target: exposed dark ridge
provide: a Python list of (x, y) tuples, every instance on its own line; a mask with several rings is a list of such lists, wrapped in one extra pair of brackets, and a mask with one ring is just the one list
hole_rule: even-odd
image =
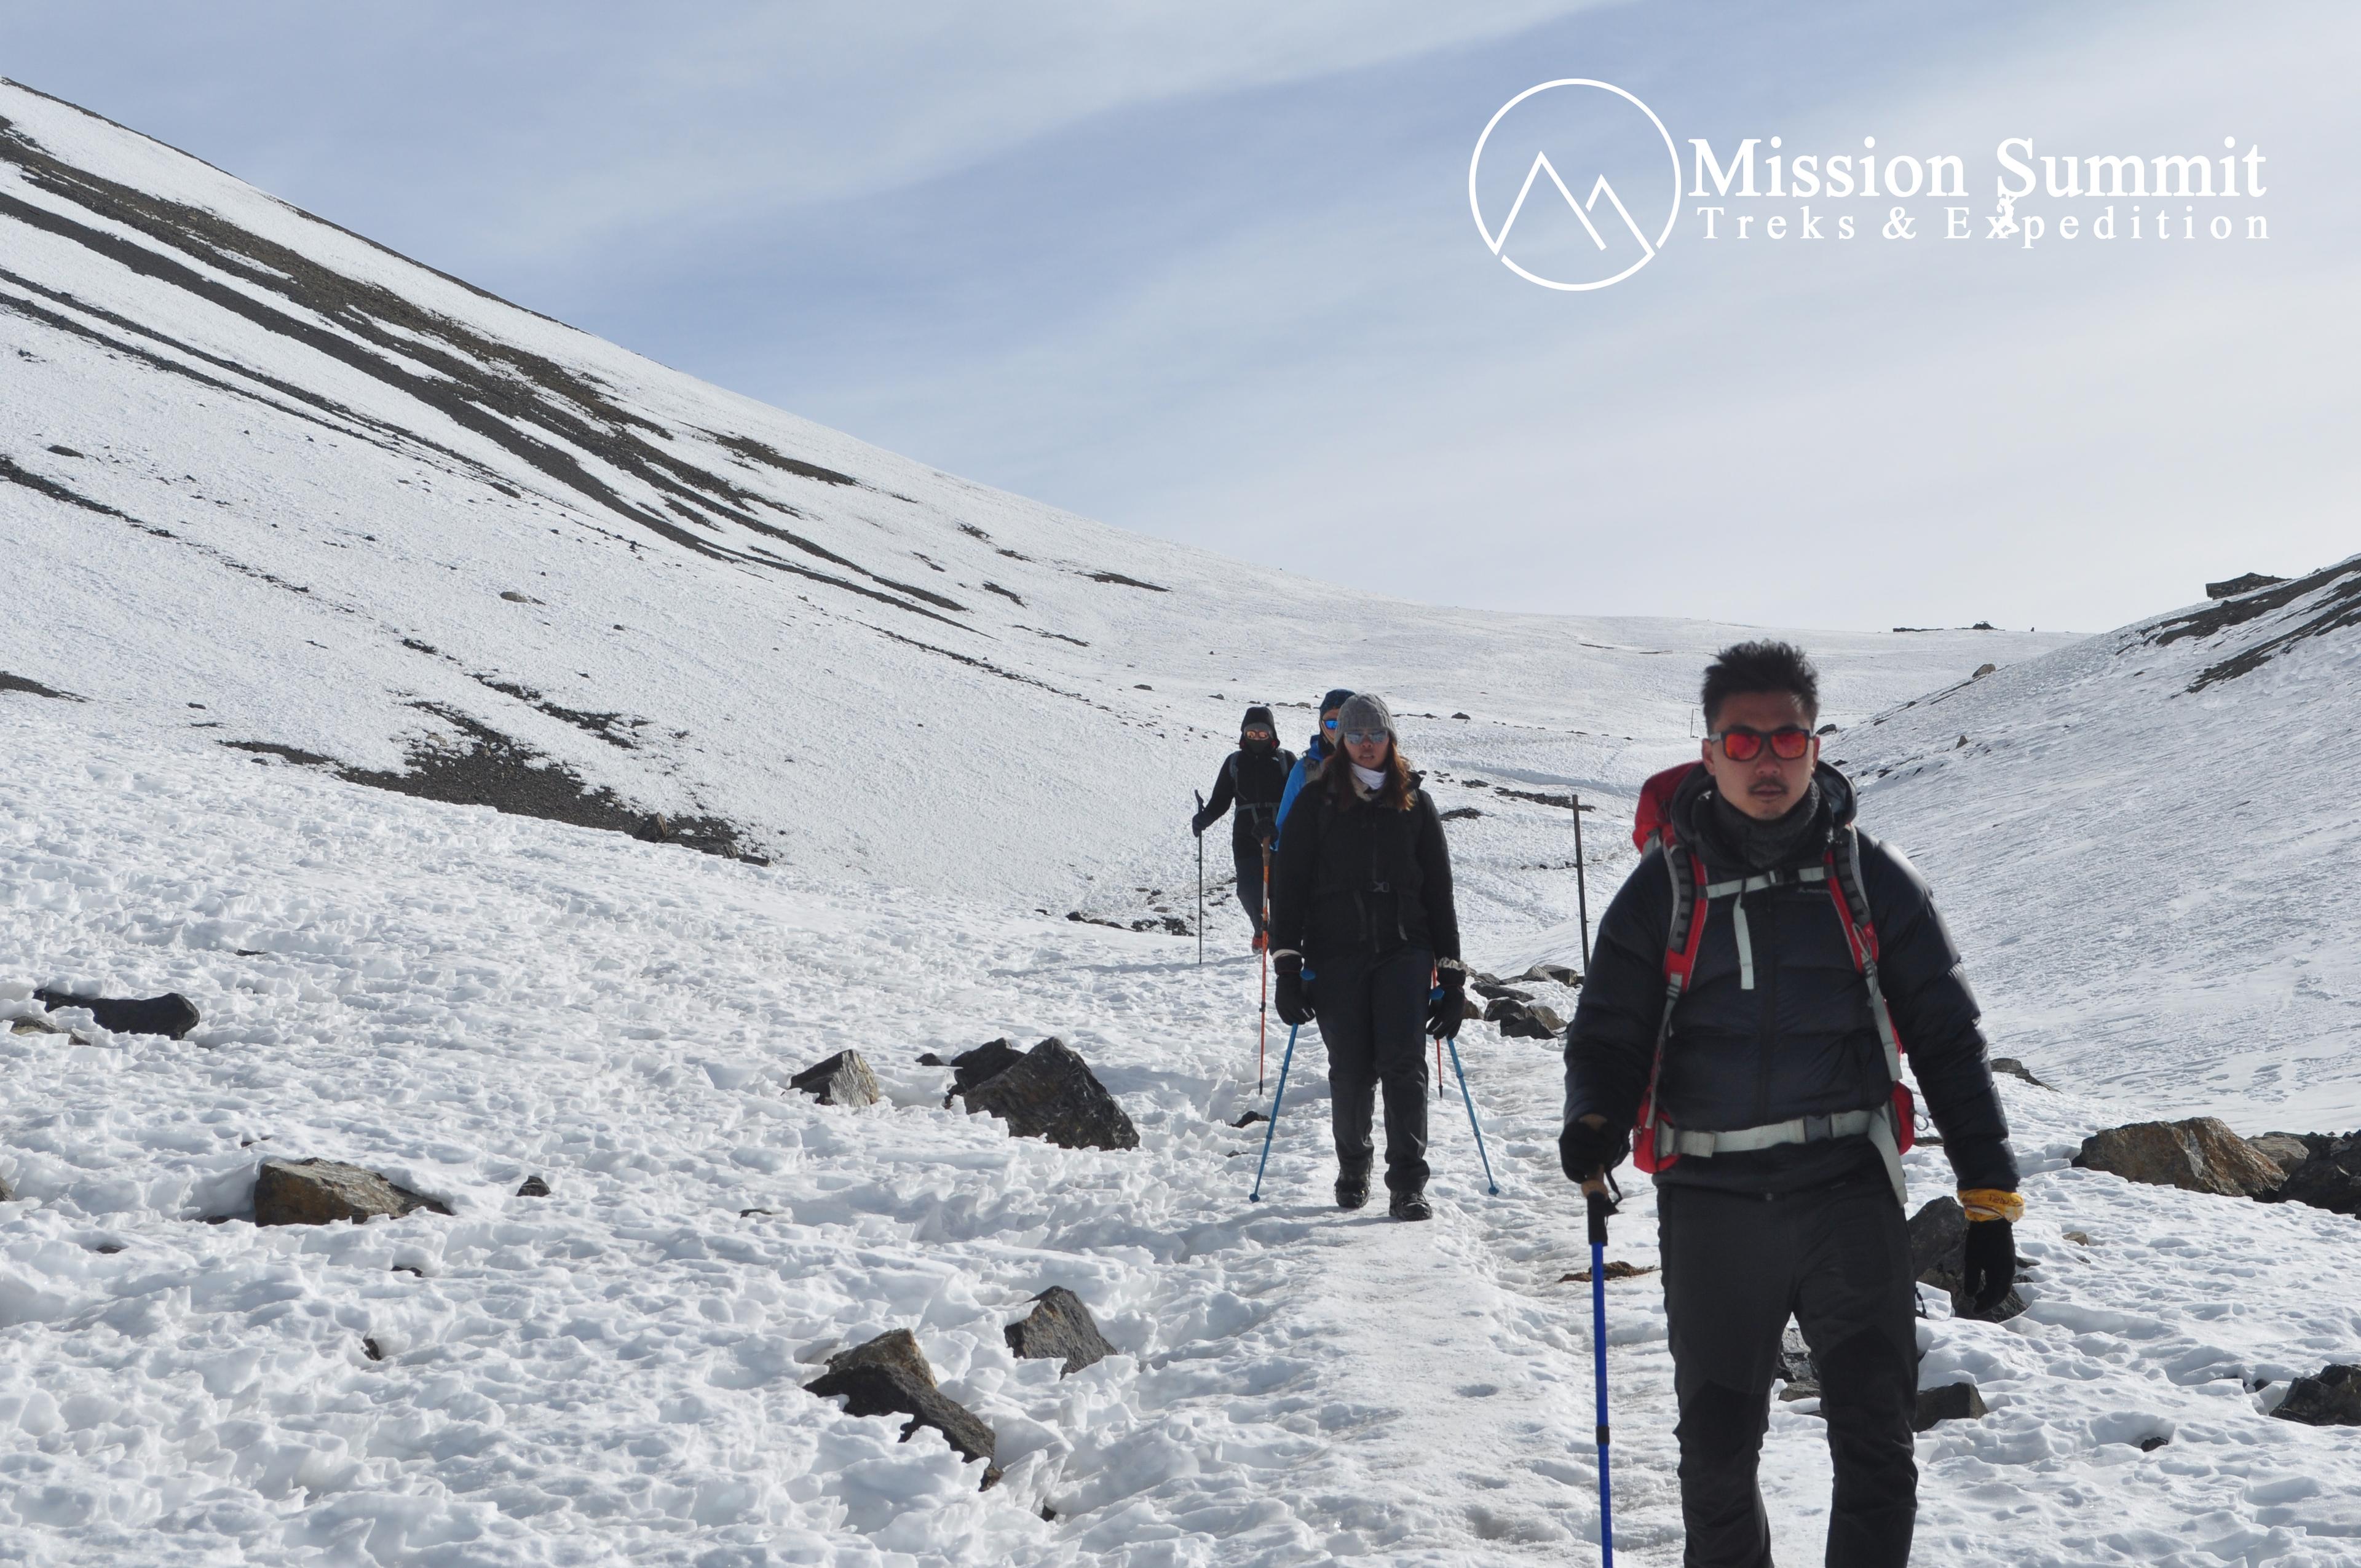
[[(15, 483), (56, 500), (101, 515), (115, 518), (153, 537), (176, 543), (209, 556), (224, 566), (286, 591), (309, 597), (313, 590), (239, 561), (214, 546), (185, 538), (74, 491), (55, 481), (25, 469), (0, 454), (0, 482)], [(344, 611), (347, 607), (330, 606)]]
[[(589, 788), (574, 770), (458, 711), (438, 704), (412, 704), (460, 731), (460, 742), (431, 734), (410, 743), (407, 772), (342, 768), (336, 775), (347, 782), (446, 804), (489, 806), (504, 814), (528, 816), (579, 827), (631, 834), (644, 832), (653, 814), (631, 806), (605, 786)], [(737, 827), (719, 817), (666, 818), (666, 839), (725, 858), (760, 860), (741, 850)]]
[(227, 748), (258, 754), (276, 756), (290, 762), (305, 765), (323, 765), (334, 763), (336, 759), (280, 743), (254, 740), (222, 740), (216, 743)]
[(924, 642), (881, 627), (870, 626), (870, 630), (895, 641), (952, 660), (1006, 680), (1029, 685), (1108, 711), (1114, 711), (1081, 694), (1065, 691), (1036, 677), (1005, 669), (984, 660)]
[(1084, 574), (1092, 581), (1129, 587), (1161, 593), (1170, 591), (1160, 586), (1133, 578), (1112, 571), (1097, 571)]
[(623, 750), (637, 750), (637, 743), (627, 735), (615, 733), (615, 727), (643, 728), (647, 719), (628, 718), (620, 712), (594, 712), (573, 709), (548, 700), (542, 692), (518, 683), (504, 681), (471, 671), (464, 673), (487, 688), (516, 699), (537, 711), (578, 728), (609, 744)]
[(1025, 607), (1027, 601), (1016, 592), (990, 580), (986, 580), (981, 586), (983, 590), (1006, 598), (1021, 607)]
[(130, 521), (126, 514), (113, 507), (83, 496), (64, 485), (22, 467), (4, 454), (0, 454), (0, 481), (16, 484), (55, 500), (102, 515)]
[(2258, 592), (2247, 593), (2183, 615), (2163, 620), (2148, 630), (2144, 641), (2159, 647), (2191, 637), (2206, 637), (2280, 609), (2347, 576), (2361, 574), (2361, 559), (2343, 563)]
[[(146, 338), (335, 416), (332, 419), (262, 397), (251, 388), (210, 376), (186, 364), (116, 338), (33, 302), (0, 296), (0, 309), (8, 311), (226, 395), (246, 399), (270, 410), (387, 450), (399, 451), (398, 441), (411, 442), (465, 466), (512, 497), (519, 494), (477, 460), (298, 386), (201, 349), (100, 307), (1, 269), (0, 280)], [(391, 439), (379, 439), (369, 432), (374, 430)]]
[(53, 699), (82, 703), (86, 699), (76, 695), (52, 688), (26, 677), (17, 676), (5, 671), (0, 671), (0, 693), (16, 692)]
[[(472, 282), (413, 258), (378, 241), (272, 195), (269, 199), (311, 222), (335, 232), (407, 265), (414, 267), (478, 297), (562, 326), (566, 323), (494, 294)], [(231, 180), (246, 183), (239, 177), (183, 148), (77, 104), (2, 75), (0, 82), (43, 100), (55, 104), (172, 152)], [(13, 130), (12, 123), (0, 115), (0, 134)]]
[(897, 609), (965, 630), (971, 630), (962, 624), (884, 592), (809, 568), (779, 556), (776, 553), (758, 545), (737, 559), (785, 572), (893, 606)]
[(1066, 634), (1038, 628), (1020, 627), (1019, 630), (1030, 630), (1040, 637), (1060, 641), (1082, 648), (1087, 648), (1092, 645), (1086, 641)]
[(842, 473), (783, 455), (766, 444), (751, 437), (708, 431), (706, 434), (719, 444), (744, 458), (790, 474), (837, 486), (859, 486), (860, 482)]

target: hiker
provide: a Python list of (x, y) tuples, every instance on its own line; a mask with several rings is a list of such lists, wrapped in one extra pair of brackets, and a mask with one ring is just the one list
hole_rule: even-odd
[(1211, 795), (1191, 820), (1192, 832), (1199, 836), (1236, 805), (1231, 831), (1238, 898), (1253, 925), (1255, 951), (1266, 947), (1267, 856), (1277, 835), (1279, 801), (1296, 758), (1277, 744), (1277, 725), (1268, 707), (1250, 706), (1242, 721), (1238, 748), (1224, 760)]
[(1304, 788), (1277, 853), (1273, 875), (1271, 933), (1278, 1012), (1292, 1026), (1316, 1020), (1329, 1058), (1339, 1208), (1358, 1210), (1368, 1199), (1373, 1156), (1372, 1124), (1378, 1087), (1383, 1088), (1389, 1213), (1399, 1221), (1428, 1219), (1426, 1035), (1456, 1034), (1466, 984), (1448, 854), (1438, 809), (1400, 752), (1390, 712), (1381, 697), (1361, 693), (1340, 702), (1337, 747)]
[(1317, 729), (1289, 774), (1278, 813), (1279, 838), (1283, 839), (1284, 823), (1292, 806), (1311, 776), (1336, 748), (1334, 739), (1343, 705), (1355, 694), (1342, 687), (1329, 690), (1319, 702)]
[(1705, 673), (1703, 762), (1677, 782), (1656, 838), (1605, 916), (1565, 1047), (1567, 1094), (1560, 1152), (1566, 1176), (1595, 1191), (1629, 1151), (1656, 1180), (1664, 1295), (1678, 1413), (1679, 1474), (1689, 1568), (1751, 1568), (1772, 1562), (1769, 1526), (1756, 1480), (1770, 1383), (1785, 1321), (1794, 1315), (1817, 1365), (1835, 1476), (1826, 1562), (1839, 1568), (1900, 1568), (1910, 1556), (1916, 1488), (1912, 1421), (1916, 1387), (1916, 1300), (1900, 1159), (1912, 1123), (1894, 1045), (1905, 1043), (1967, 1209), (1966, 1288), (1980, 1311), (1999, 1304), (2014, 1283), (2017, 1174), (1970, 987), (1927, 886), (1902, 854), (1855, 829), (1853, 787), (1818, 757), (1817, 672), (1795, 646), (1764, 641), (1725, 648)]

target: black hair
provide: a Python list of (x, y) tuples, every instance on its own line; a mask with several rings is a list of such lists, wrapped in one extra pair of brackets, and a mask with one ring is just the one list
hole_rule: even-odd
[(1765, 640), (1736, 643), (1720, 651), (1705, 673), (1700, 699), (1708, 729), (1716, 722), (1723, 700), (1735, 694), (1784, 693), (1795, 696), (1808, 722), (1816, 722), (1818, 712), (1817, 672), (1801, 649), (1785, 641)]

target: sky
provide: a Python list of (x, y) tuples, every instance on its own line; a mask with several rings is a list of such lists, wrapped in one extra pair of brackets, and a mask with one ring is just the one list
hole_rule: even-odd
[[(0, 0), (0, 72), (145, 131), (414, 258), (677, 367), (972, 479), (1238, 558), (1240, 594), (1269, 565), (1421, 600), (1515, 610), (1688, 615), (1773, 625), (2105, 628), (2196, 599), (2208, 579), (2305, 571), (2361, 550), (2356, 492), (2357, 106), (2344, 65), (2361, 53), (2361, 12), (2347, 5), (2202, 5), (1499, 4), (1443, 7), (1411, 0), (1160, 3), (609, 5), (30, 4)], [(1942, 202), (1916, 201), (1916, 238), (1881, 239), (1890, 200), (1811, 203), (1860, 225), (1850, 242), (1763, 232), (1804, 202), (1686, 197), (1662, 254), (1610, 288), (1542, 289), (1496, 260), (1469, 210), (1469, 158), (1493, 113), (1529, 86), (1570, 76), (1614, 82), (1661, 119), (1688, 174), (1695, 137), (1727, 162), (1745, 137), (1801, 152), (1960, 157), (1971, 240), (1942, 240)], [(1997, 143), (2016, 136), (2055, 155), (2264, 153), (2265, 194), (2199, 204), (2237, 230), (2233, 240), (1989, 239)], [(1557, 95), (1504, 120), (1477, 182), (1496, 226), (1539, 145), (1578, 197), (1600, 171), (1661, 222), (1670, 200), (1662, 138)], [(1544, 186), (1508, 252), (1575, 266), (1586, 243)], [(2035, 196), (2018, 210), (2092, 218), (2104, 203)], [(1725, 205), (1709, 241), (1696, 207)]]

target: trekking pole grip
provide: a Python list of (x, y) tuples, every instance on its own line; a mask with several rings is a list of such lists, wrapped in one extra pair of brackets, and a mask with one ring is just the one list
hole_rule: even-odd
[(1588, 1243), (1595, 1246), (1604, 1246), (1608, 1241), (1608, 1217), (1614, 1210), (1605, 1190), (1593, 1190), (1586, 1192), (1588, 1225)]

